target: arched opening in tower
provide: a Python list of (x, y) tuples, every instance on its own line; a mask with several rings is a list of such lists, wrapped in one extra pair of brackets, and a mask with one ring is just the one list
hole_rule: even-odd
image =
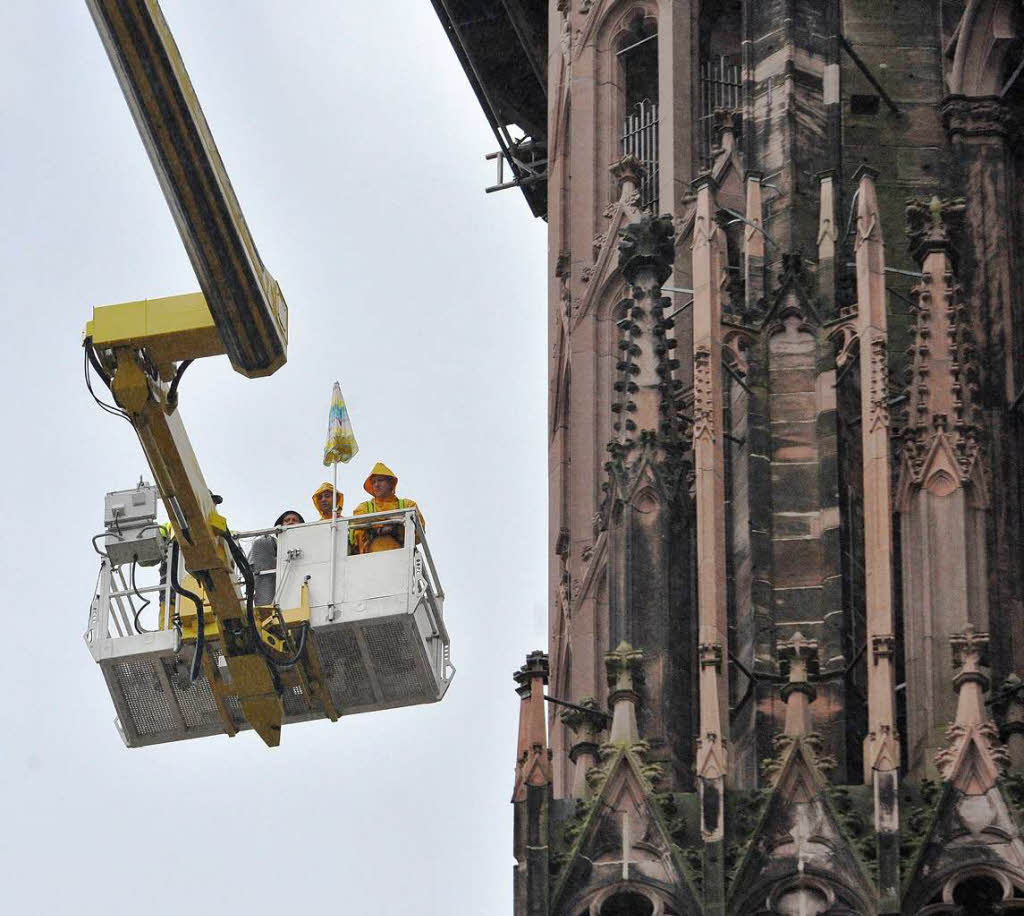
[(699, 72), (696, 119), (697, 155), (700, 169), (710, 169), (714, 159), (713, 151), (717, 144), (715, 117), (715, 110), (742, 111), (741, 47), (742, 25), (742, 4), (736, 0), (719, 0), (702, 4), (699, 40)]
[(992, 916), (1003, 911), (1003, 907), (997, 907), (998, 903), (1003, 900), (1003, 890), (999, 882), (993, 877), (986, 875), (977, 875), (960, 882), (956, 887), (953, 895), (954, 903), (959, 905), (966, 916)]
[(637, 893), (626, 891), (615, 894), (602, 905), (599, 916), (651, 916), (654, 910), (653, 904), (647, 897)]
[(617, 55), (621, 70), (621, 84), (624, 96), (622, 138), (622, 154), (635, 156), (643, 164), (644, 172), (640, 189), (640, 207), (657, 213), (658, 141), (658, 73), (657, 24), (639, 14), (618, 42)]

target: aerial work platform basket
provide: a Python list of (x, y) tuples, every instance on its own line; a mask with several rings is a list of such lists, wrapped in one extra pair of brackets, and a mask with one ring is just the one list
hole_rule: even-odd
[[(444, 596), (420, 521), (412, 508), (375, 514), (236, 534), (237, 541), (250, 544), (250, 557), (271, 557), (270, 563), (253, 563), (261, 597), (256, 617), (295, 634), (307, 628), (301, 646), (302, 664), (277, 671), (285, 724), (439, 701), (455, 675), (443, 615)], [(190, 682), (189, 673), (196, 646), (197, 615), (193, 603), (176, 594), (165, 571), (158, 586), (138, 587), (125, 565), (104, 555), (84, 637), (104, 676), (117, 714), (116, 725), (126, 745), (135, 747), (224, 733), (231, 735), (250, 727), (232, 687), (214, 615), (205, 613), (205, 640), (200, 675)], [(352, 532), (384, 524), (404, 529), (403, 547), (374, 553), (352, 554)], [(141, 632), (142, 602), (148, 600), (144, 621), (156, 617), (156, 628)], [(202, 593), (197, 583), (180, 570), (183, 587)], [(169, 548), (164, 563), (172, 562)]]

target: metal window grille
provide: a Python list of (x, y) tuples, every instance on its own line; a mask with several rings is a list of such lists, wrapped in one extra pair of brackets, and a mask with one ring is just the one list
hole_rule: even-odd
[(624, 155), (635, 155), (643, 165), (644, 173), (639, 190), (640, 198), (639, 208), (657, 211), (658, 203), (658, 118), (657, 103), (645, 99), (632, 106), (623, 122), (622, 149)]
[(741, 91), (741, 67), (726, 55), (703, 61), (700, 65), (698, 127), (698, 156), (702, 169), (709, 169), (713, 161), (712, 151), (715, 140), (714, 113), (716, 109), (729, 109), (736, 110), (740, 107)]

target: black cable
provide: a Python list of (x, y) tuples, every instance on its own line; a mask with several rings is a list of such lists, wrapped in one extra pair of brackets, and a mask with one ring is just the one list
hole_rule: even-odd
[(99, 549), (96, 545), (96, 541), (100, 538), (106, 537), (108, 533), (104, 532), (96, 535), (92, 537), (91, 541), (93, 548), (100, 556), (104, 558), (109, 559), (109, 555), (105, 552)]
[(304, 622), (300, 628), (300, 634), (297, 648), (293, 656), (287, 659), (281, 660), (273, 660), (273, 662), (278, 669), (286, 669), (294, 667), (301, 659), (305, 651), (306, 640), (309, 628), (308, 623)]
[(179, 364), (168, 390), (167, 395), (167, 401), (168, 405), (172, 410), (177, 404), (177, 390), (181, 379), (187, 369), (192, 363), (194, 359), (186, 359)]
[(90, 354), (95, 360), (95, 355), (92, 350), (91, 344), (87, 337), (85, 348), (84, 372), (86, 385), (89, 392), (101, 409), (108, 413), (122, 418), (134, 428), (134, 424), (127, 413), (114, 405), (108, 404), (100, 399), (93, 390), (90, 373)]
[(170, 584), (175, 593), (192, 601), (196, 607), (197, 619), (197, 629), (196, 648), (190, 671), (190, 683), (194, 683), (197, 678), (201, 664), (205, 641), (203, 602), (198, 595), (181, 587), (177, 577), (177, 570), (180, 548), (176, 539), (172, 543), (172, 553), (169, 574)]
[(245, 593), (247, 622), (257, 637), (257, 642), (262, 652), (268, 651), (258, 636), (255, 620), (254, 609), (254, 596), (255, 580), (251, 566), (233, 537), (226, 529), (220, 534), (227, 542), (231, 555), (242, 574), (245, 585)]
[(87, 358), (92, 365), (97, 374), (108, 388), (110, 388), (111, 378), (99, 360), (92, 343), (91, 337), (86, 337), (83, 342), (83, 347), (85, 348)]
[(138, 558), (137, 553), (133, 558), (130, 568), (130, 584), (132, 591), (139, 600), (143, 602), (139, 608), (134, 611), (134, 628), (137, 634), (152, 632), (141, 626), (139, 620), (142, 611), (152, 603), (151, 600), (143, 596), (138, 590), (135, 579), (136, 569)]
[(293, 656), (285, 659), (278, 659), (270, 648), (266, 646), (260, 635), (255, 621), (254, 604), (255, 577), (252, 568), (240, 547), (229, 531), (223, 531), (222, 535), (227, 542), (231, 555), (242, 574), (246, 589), (246, 605), (247, 621), (253, 632), (259, 652), (276, 668), (283, 669), (292, 667), (298, 663), (305, 651), (306, 635), (309, 624), (303, 624), (298, 647)]

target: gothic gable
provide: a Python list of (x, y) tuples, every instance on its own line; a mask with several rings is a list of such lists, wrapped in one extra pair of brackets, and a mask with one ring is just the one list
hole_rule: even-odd
[(991, 758), (988, 742), (973, 733), (955, 744), (955, 755), (947, 771), (949, 775), (936, 805), (932, 823), (905, 878), (903, 912), (914, 913), (929, 903), (951, 903), (958, 895), (958, 884), (984, 874), (1002, 885), (1005, 900), (1024, 893), (1024, 841), (1002, 786), (997, 780), (998, 767)]
[(553, 916), (577, 912), (581, 904), (625, 882), (634, 890), (644, 890), (675, 907), (681, 913), (698, 914), (702, 911), (652, 787), (651, 779), (657, 769), (645, 765), (637, 754), (644, 745), (635, 748), (618, 747), (602, 766), (591, 771), (589, 780), (594, 786), (596, 795), (578, 803), (576, 838), (554, 887), (550, 911)]
[(768, 296), (769, 305), (763, 320), (765, 328), (782, 327), (789, 316), (796, 316), (805, 324), (818, 328), (822, 326), (822, 318), (813, 301), (811, 284), (804, 268), (801, 252), (782, 255), (782, 271), (776, 287)]
[(731, 885), (728, 912), (758, 914), (799, 912), (801, 902), (814, 912), (845, 913), (874, 912), (875, 888), (841, 827), (835, 811), (827, 796), (827, 784), (818, 767), (815, 755), (805, 739), (796, 739), (785, 752), (778, 771), (774, 788)]

